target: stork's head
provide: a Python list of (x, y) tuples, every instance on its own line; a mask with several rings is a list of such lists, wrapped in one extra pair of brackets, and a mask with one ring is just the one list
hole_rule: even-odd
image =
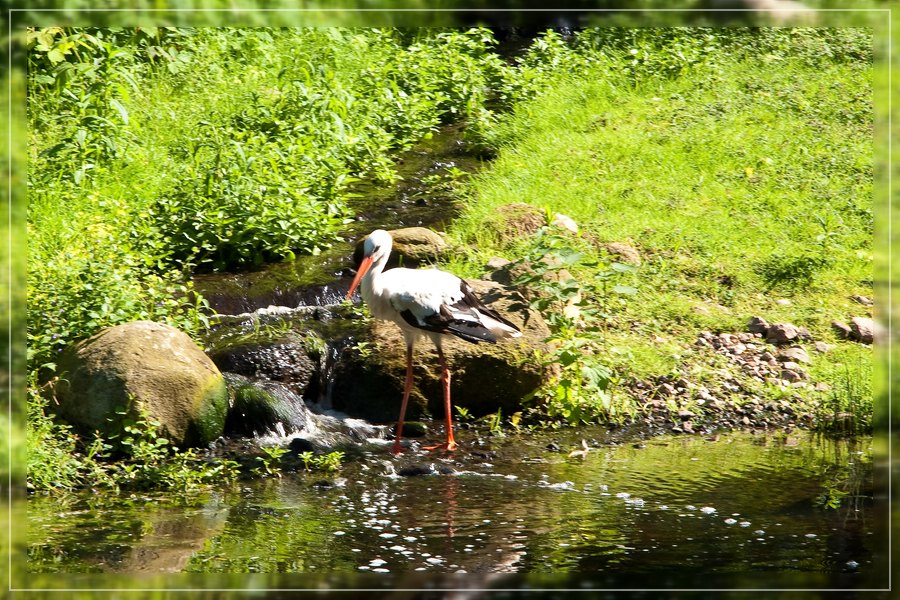
[(388, 232), (382, 229), (379, 229), (372, 232), (366, 239), (363, 246), (363, 258), (371, 257), (373, 262), (377, 262), (380, 257), (389, 255), (392, 247), (392, 237)]
[(392, 248), (392, 237), (386, 230), (379, 229), (372, 232), (366, 239), (363, 245), (363, 257), (354, 279), (347, 294), (346, 299), (351, 297), (359, 285), (365, 275), (374, 265), (380, 265), (381, 269), (387, 260)]

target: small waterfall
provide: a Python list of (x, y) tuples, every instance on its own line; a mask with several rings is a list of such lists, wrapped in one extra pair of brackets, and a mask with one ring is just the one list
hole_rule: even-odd
[(335, 366), (339, 361), (341, 353), (356, 340), (352, 337), (344, 337), (344, 338), (328, 340), (325, 348), (320, 354), (318, 374), (318, 393), (315, 399), (317, 406), (324, 411), (329, 411), (332, 407), (332, 394), (335, 378)]
[(385, 438), (386, 427), (373, 425), (361, 419), (353, 418), (338, 411), (321, 409), (317, 410), (311, 409), (299, 395), (287, 386), (276, 382), (262, 381), (244, 384), (264, 392), (255, 401), (243, 404), (243, 430), (264, 445), (272, 444), (279, 445), (296, 438), (307, 440), (314, 448), (327, 449), (350, 443), (360, 443)]

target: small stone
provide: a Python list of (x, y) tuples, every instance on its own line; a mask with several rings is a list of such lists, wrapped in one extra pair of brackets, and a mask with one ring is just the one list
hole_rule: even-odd
[(776, 359), (775, 358), (770, 352), (767, 351), (762, 353), (759, 357), (760, 361), (768, 363)]
[(747, 328), (750, 333), (756, 333), (765, 334), (769, 328), (769, 325), (766, 320), (761, 317), (757, 316), (752, 316), (748, 323)]
[(820, 382), (815, 384), (815, 390), (818, 391), (822, 392), (826, 392), (831, 390), (831, 386), (829, 384), (822, 382)]
[(834, 348), (834, 346), (821, 341), (817, 341), (814, 346), (816, 350), (821, 353), (825, 353), (829, 351)]
[(491, 270), (497, 270), (509, 265), (512, 261), (499, 257), (491, 257), (486, 264), (487, 268)]
[(749, 426), (751, 424), (751, 420), (746, 416), (744, 416), (741, 420), (741, 421), (745, 426)]
[(684, 421), (688, 420), (694, 416), (694, 413), (689, 410), (685, 409), (680, 409), (678, 412), (678, 416)]
[(566, 229), (573, 233), (578, 233), (578, 225), (572, 218), (560, 213), (554, 213), (551, 224), (554, 226)]
[(685, 433), (692, 433), (694, 432), (692, 423), (690, 421), (686, 421), (682, 423), (682, 427)]
[(426, 424), (420, 421), (405, 421), (403, 424), (403, 437), (412, 438), (416, 438), (423, 437), (428, 432), (428, 428)]
[(864, 317), (853, 317), (850, 324), (851, 332), (851, 337), (858, 340), (864, 344), (872, 344), (874, 341), (876, 329), (876, 324), (873, 319)]
[(733, 355), (739, 355), (743, 354), (746, 350), (746, 346), (741, 343), (737, 343), (730, 347), (729, 350)]
[(859, 295), (850, 296), (850, 299), (860, 304), (867, 306), (871, 306), (874, 304), (873, 300), (865, 296)]
[(796, 326), (788, 323), (779, 323), (771, 326), (768, 330), (766, 336), (766, 340), (777, 345), (782, 345), (790, 342), (797, 338), (800, 332)]
[(785, 298), (776, 300), (776, 304), (780, 306), (790, 306), (792, 302), (788, 299), (783, 299)]
[(606, 245), (606, 250), (611, 254), (616, 256), (621, 262), (632, 265), (637, 266), (641, 265), (641, 257), (638, 250), (628, 244), (620, 242), (613, 242)]
[[(792, 382), (798, 381), (802, 379), (802, 375), (797, 371), (789, 368), (784, 368), (781, 373), (781, 379), (785, 381)], [(785, 363), (785, 366), (790, 365), (796, 366), (796, 363)]]
[(810, 363), (810, 359), (808, 354), (804, 348), (798, 346), (795, 346), (782, 350), (778, 354), (778, 360), (782, 362), (790, 361), (795, 362)]
[(831, 324), (836, 333), (839, 337), (843, 339), (847, 339), (851, 337), (852, 330), (851, 330), (850, 326), (843, 322), (842, 321), (834, 320)]

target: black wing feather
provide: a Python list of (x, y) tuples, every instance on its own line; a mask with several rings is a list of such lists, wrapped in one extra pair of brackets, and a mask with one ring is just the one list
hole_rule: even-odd
[(424, 322), (419, 322), (410, 310), (404, 310), (400, 314), (406, 322), (415, 327), (424, 330), (443, 334), (454, 335), (469, 342), (478, 343), (483, 341), (496, 342), (496, 337), (487, 329), (475, 322), (453, 318), (444, 306), (440, 312), (425, 317)]
[(519, 332), (518, 327), (509, 321), (497, 312), (487, 306), (473, 293), (471, 289), (465, 281), (460, 278), (460, 290), (463, 294), (463, 298), (452, 306), (458, 310), (471, 312), (474, 309), (483, 313), (495, 320)]

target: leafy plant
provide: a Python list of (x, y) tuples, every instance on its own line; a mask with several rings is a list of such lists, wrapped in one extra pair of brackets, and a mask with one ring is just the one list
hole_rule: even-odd
[(261, 447), (260, 449), (264, 455), (256, 457), (261, 464), (262, 471), (271, 476), (281, 477), (281, 457), (289, 452), (289, 448), (277, 447)]
[(501, 437), (504, 435), (502, 430), (503, 420), (502, 412), (499, 408), (496, 413), (490, 414), (482, 418), (486, 421), (490, 434), (496, 436)]
[[(634, 410), (624, 398), (620, 401), (613, 396), (614, 374), (600, 357), (604, 354), (604, 332), (607, 321), (612, 318), (610, 311), (612, 299), (635, 295), (636, 288), (615, 282), (634, 269), (628, 265), (613, 263), (606, 269), (599, 268), (599, 262), (570, 246), (576, 239), (556, 233), (545, 227), (537, 236), (532, 250), (518, 262), (528, 270), (513, 283), (528, 288), (532, 296), (531, 307), (541, 312), (551, 329), (551, 335), (545, 340), (551, 349), (542, 361), (547, 365), (557, 365), (560, 375), (541, 393), (547, 400), (547, 415), (572, 423), (587, 422), (599, 419), (620, 421)], [(582, 269), (583, 278), (577, 280), (571, 270)]]
[(308, 451), (299, 454), (298, 456), (303, 463), (304, 467), (307, 471), (323, 471), (330, 472), (339, 470), (345, 455), (343, 451), (334, 451), (321, 455), (317, 455), (312, 452)]
[(459, 422), (467, 422), (472, 421), (473, 417), (470, 411), (466, 408), (455, 403), (453, 406), (456, 412), (456, 417)]

